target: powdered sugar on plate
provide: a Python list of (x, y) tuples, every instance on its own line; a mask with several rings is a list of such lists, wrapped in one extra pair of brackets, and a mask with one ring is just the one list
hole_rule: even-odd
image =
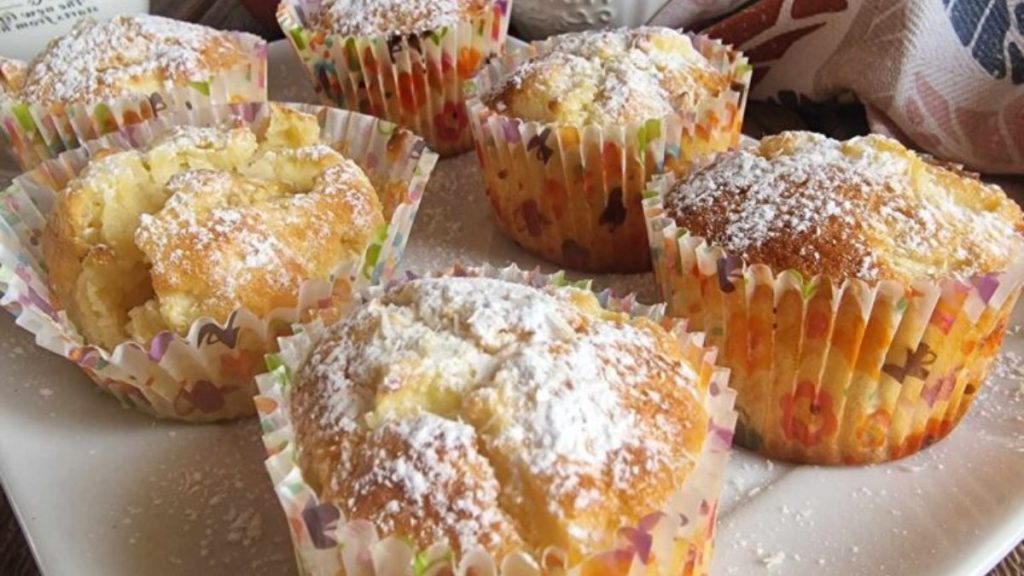
[[(138, 495), (127, 498), (123, 509), (112, 511), (111, 518), (126, 545), (157, 552), (148, 556), (152, 570), (160, 572), (162, 567), (186, 563), (205, 566), (206, 571), (218, 572), (244, 566), (247, 574), (279, 574), (293, 560), (281, 532), (275, 524), (277, 511), (264, 505), (268, 490), (264, 485), (250, 482), (250, 477), (262, 473), (251, 453), (260, 447), (252, 442), (253, 426), (245, 424), (222, 430), (217, 442), (224, 458), (216, 462), (210, 462), (205, 451), (199, 450), (179, 454), (151, 469), (152, 476), (140, 479)], [(192, 549), (174, 549), (166, 546), (154, 548), (149, 540), (155, 536), (153, 526), (170, 524), (196, 544)], [(171, 430), (167, 431), (169, 444), (199, 440), (192, 430)]]

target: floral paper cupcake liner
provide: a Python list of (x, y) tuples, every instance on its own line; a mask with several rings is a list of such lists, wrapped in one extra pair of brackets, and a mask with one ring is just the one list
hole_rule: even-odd
[[(456, 564), (447, 545), (440, 543), (419, 551), (399, 535), (380, 535), (369, 521), (344, 518), (336, 507), (320, 501), (316, 492), (304, 479), (297, 462), (297, 451), (290, 413), (291, 378), (326, 331), (321, 321), (298, 328), (295, 335), (281, 340), (280, 353), (267, 358), (271, 371), (258, 377), (260, 395), (255, 399), (260, 414), (264, 442), (269, 455), (266, 464), (288, 521), (300, 573), (312, 576), (347, 574), (503, 574), (507, 576), (538, 576), (542, 574), (667, 574), (689, 576), (708, 574), (712, 558), (717, 510), (736, 417), (733, 405), (736, 395), (728, 386), (728, 372), (715, 367), (715, 351), (702, 346), (702, 336), (686, 333), (685, 324), (665, 317), (661, 306), (649, 307), (638, 304), (633, 297), (617, 298), (607, 291), (598, 295), (603, 307), (653, 319), (677, 336), (687, 358), (699, 367), (700, 387), (707, 391), (704, 402), (709, 415), (709, 429), (702, 451), (688, 480), (665, 507), (639, 520), (636, 526), (620, 528), (617, 547), (588, 558), (577, 566), (565, 566), (566, 553), (556, 549), (544, 550), (542, 567), (521, 551), (496, 559), (479, 549), (469, 551)], [(483, 276), (540, 287), (551, 285), (589, 289), (589, 282), (570, 283), (562, 273), (548, 275), (511, 268), (451, 269), (442, 275)]]
[(731, 80), (730, 88), (717, 96), (702, 100), (695, 108), (664, 117), (613, 127), (588, 126), (583, 128), (564, 125), (527, 122), (501, 114), (485, 105), (481, 98), (521, 64), (545, 48), (543, 42), (494, 60), (467, 86), (469, 114), (490, 203), (501, 230), (527, 250), (561, 266), (595, 272), (640, 272), (651, 268), (642, 208), (643, 191), (652, 174), (685, 169), (694, 158), (738, 146), (752, 69), (743, 55), (705, 36), (690, 35), (696, 49)]
[(675, 181), (667, 176), (654, 180), (644, 204), (657, 283), (671, 315), (686, 319), (691, 329), (706, 332), (709, 344), (719, 347), (722, 365), (731, 369), (733, 387), (738, 391), (737, 443), (773, 458), (819, 464), (865, 464), (898, 459), (916, 452), (948, 435), (968, 411), (997, 354), (1024, 282), (1024, 262), (1016, 262), (1008, 270), (961, 280), (952, 278), (909, 283), (882, 281), (874, 285), (855, 279), (838, 282), (822, 275), (807, 279), (795, 270), (775, 271), (763, 264), (751, 264), (682, 230), (665, 212), (663, 200)]
[(55, 158), (62, 152), (76, 149), (85, 142), (158, 117), (168, 109), (201, 107), (250, 102), (262, 102), (267, 100), (267, 43), (257, 37), (246, 34), (237, 34), (238, 42), (248, 49), (249, 57), (245, 62), (220, 72), (203, 82), (195, 82), (182, 86), (169, 86), (162, 91), (105, 102), (85, 104), (62, 104), (43, 105), (25, 101), (9, 101), (0, 103), (0, 134), (23, 170), (30, 170), (42, 162)]
[(35, 334), (37, 344), (76, 363), (98, 385), (127, 404), (157, 416), (197, 422), (230, 419), (254, 414), (255, 375), (263, 370), (263, 355), (276, 350), (276, 338), (289, 333), (293, 323), (308, 321), (311, 315), (332, 313), (362, 286), (390, 279), (399, 261), (428, 179), (437, 158), (418, 137), (387, 122), (359, 114), (310, 105), (293, 105), (296, 109), (318, 116), (322, 141), (330, 143), (362, 167), (384, 201), (386, 222), (362, 257), (337, 271), (334, 281), (310, 280), (301, 287), (297, 307), (277, 310), (266, 317), (258, 317), (244, 309), (235, 311), (223, 324), (207, 318), (196, 321), (185, 336), (169, 332), (158, 334), (148, 346), (126, 341), (110, 351), (86, 343), (61, 309), (48, 284), (47, 266), (38, 243), (56, 192), (85, 167), (90, 157), (101, 149), (125, 149), (144, 146), (175, 125), (215, 125), (232, 118), (254, 123), (269, 115), (271, 106), (265, 102), (171, 111), (160, 118), (84, 144), (81, 148), (64, 153), (16, 179), (11, 187), (0, 195), (0, 286), (5, 292), (0, 304), (15, 314), (17, 324)]
[(307, 70), (324, 103), (385, 118), (412, 130), (426, 139), (431, 148), (447, 158), (473, 149), (473, 142), (466, 113), (463, 91), (463, 82), (472, 77), (489, 58), (503, 52), (506, 43), (512, 0), (490, 0), (483, 17), (417, 35), (361, 37), (316, 32), (309, 17), (319, 9), (323, 0), (284, 0), (278, 7), (277, 16), (279, 23)]

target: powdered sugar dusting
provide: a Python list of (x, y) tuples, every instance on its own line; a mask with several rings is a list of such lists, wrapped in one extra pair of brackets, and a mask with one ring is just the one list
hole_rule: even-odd
[(314, 24), (320, 29), (347, 36), (404, 35), (431, 31), (450, 26), (479, 14), (487, 4), (485, 0), (326, 0), (321, 6), (320, 11), (314, 15)]
[(56, 102), (87, 102), (120, 97), (141, 91), (147, 92), (167, 84), (174, 85), (208, 81), (217, 71), (237, 64), (249, 56), (235, 36), (197, 25), (155, 16), (117, 16), (110, 21), (100, 23), (90, 19), (82, 20), (65, 36), (52, 41), (48, 48), (31, 63), (22, 91), (22, 98), (45, 104)]
[[(998, 210), (971, 207), (969, 195), (960, 197), (934, 171), (895, 142), (880, 136), (859, 137), (844, 143), (809, 133), (789, 133), (765, 139), (760, 148), (749, 148), (721, 155), (712, 165), (700, 170), (667, 194), (666, 207), (683, 228), (751, 261), (796, 268), (807, 273), (830, 273), (840, 277), (854, 276), (862, 279), (934, 277), (975, 274), (993, 260), (1004, 265), (1020, 248), (1014, 220)], [(975, 184), (979, 191), (967, 190), (966, 194), (1002, 196), (1003, 206), (1010, 206), (999, 190)]]
[[(486, 467), (486, 461), (475, 452), (476, 434), (471, 426), (429, 414), (421, 414), (407, 419), (388, 419), (374, 431), (375, 447), (370, 458), (373, 465), (366, 475), (356, 475), (349, 506), (357, 509), (361, 502), (383, 486), (392, 489), (393, 498), (384, 506), (378, 519), (378, 527), (387, 534), (396, 530), (395, 517), (412, 515), (422, 527), (426, 525), (425, 518), (433, 513), (443, 521), (430, 526), (428, 538), (438, 541), (443, 540), (445, 535), (441, 527), (451, 527), (456, 535), (456, 545), (464, 551), (482, 545), (496, 545), (501, 535), (495, 528), (504, 519), (495, 508), (485, 505), (497, 500), (499, 486), (493, 477), (485, 477), (471, 486), (463, 482), (467, 463), (471, 467)], [(398, 441), (398, 452), (387, 447), (389, 439)]]
[[(349, 207), (352, 224), (357, 228), (365, 228), (376, 225), (373, 216), (380, 213), (380, 207), (373, 204), (370, 200), (371, 196), (363, 193), (352, 183), (359, 182), (366, 183), (362, 191), (372, 188), (363, 170), (353, 160), (345, 159), (343, 161), (325, 169), (321, 175), (316, 192), (326, 197), (340, 198)], [(338, 152), (326, 146), (315, 146), (295, 150), (299, 157), (307, 156), (311, 161), (318, 161)], [(295, 201), (310, 203), (314, 200), (311, 196), (302, 196)]]
[[(357, 428), (362, 414), (372, 409), (359, 389), (379, 378), (381, 390), (399, 389), (411, 371), (434, 372), (445, 376), (435, 384), (440, 388), (463, 394), (496, 370), (494, 355), (514, 345), (525, 337), (546, 341), (574, 335), (574, 326), (582, 322), (582, 315), (574, 309), (560, 304), (552, 297), (538, 298), (535, 290), (495, 281), (468, 282), (454, 279), (446, 282), (424, 281), (411, 284), (404, 291), (391, 292), (356, 309), (346, 321), (335, 329), (336, 340), (329, 346), (321, 346), (309, 364), (312, 378), (326, 382), (330, 397), (325, 399), (328, 407), (323, 425), (328, 428), (349, 431)], [(348, 327), (365, 327), (376, 331), (379, 336), (369, 341), (358, 338), (359, 332), (348, 331)], [(481, 289), (486, 282), (488, 290)]]
[[(237, 133), (233, 132), (228, 125), (220, 126), (174, 126), (164, 135), (159, 139), (159, 145), (169, 150), (184, 150), (197, 148), (208, 149), (225, 149), (232, 139), (238, 137)], [(237, 127), (238, 130), (246, 130), (245, 128)]]
[[(140, 304), (137, 300), (126, 312), (131, 319), (124, 335), (144, 343), (166, 328), (183, 334), (200, 316), (224, 321), (237, 309), (244, 308), (257, 315), (294, 305), (304, 281), (329, 280), (356, 267), (385, 221), (377, 191), (358, 165), (327, 145), (295, 146), (269, 132), (259, 137), (250, 126), (235, 120), (222, 125), (206, 127), (180, 126), (155, 139), (147, 148), (99, 154), (68, 188), (70, 194), (102, 199), (114, 217), (105, 219), (117, 224), (89, 241), (102, 242), (115, 248), (123, 268), (149, 284), (151, 296)], [(310, 115), (281, 115), (276, 108), (271, 111), (272, 122), (292, 122), (286, 128), (312, 130), (302, 142), (315, 142), (319, 127)], [(107, 339), (115, 343), (120, 335), (114, 334)]]
[(671, 29), (646, 27), (632, 30), (625, 29), (575, 33), (558, 36), (543, 44), (539, 55), (523, 63), (482, 98), (492, 108), (527, 120), (551, 122), (557, 121), (576, 125), (597, 124), (601, 125), (620, 124), (653, 118), (659, 118), (691, 108), (700, 99), (716, 94), (728, 85), (727, 78), (716, 70), (693, 46), (688, 37)]
[[(536, 342), (519, 346), (502, 358), (491, 382), (472, 393), (486, 402), (508, 403), (510, 421), (490, 439), (500, 452), (518, 455), (532, 475), (545, 479), (552, 499), (548, 504), (551, 514), (565, 514), (559, 503), (571, 498), (576, 508), (585, 509), (606, 497), (602, 488), (584, 480), (609, 474), (611, 486), (619, 490), (627, 489), (642, 475), (672, 464), (673, 452), (655, 436), (646, 434), (650, 426), (627, 407), (627, 399), (669, 410), (671, 406), (646, 386), (654, 371), (627, 351), (627, 342), (656, 357), (655, 345), (649, 334), (629, 326), (595, 322), (567, 340)], [(687, 367), (679, 366), (676, 375), (684, 381), (695, 377)], [(582, 531), (577, 537), (585, 541), (593, 536)]]
[[(660, 470), (686, 468), (690, 455), (667, 435), (691, 428), (704, 433), (697, 413), (685, 414), (680, 405), (700, 406), (701, 393), (693, 387), (698, 376), (686, 362), (667, 357), (651, 331), (620, 320), (602, 320), (573, 302), (571, 289), (539, 289), (492, 279), (450, 277), (418, 280), (374, 293), (374, 297), (337, 325), (315, 350), (299, 378), (298, 394), (319, 394), (319, 428), (351, 437), (369, 425), (373, 435), (400, 430), (417, 455), (415, 437), (475, 434), (475, 441), (458, 435), (493, 461), (496, 456), (499, 479), (520, 468), (544, 488), (548, 513), (564, 522), (584, 546), (602, 538), (606, 527), (576, 520), (590, 509), (615, 508), (606, 491), (626, 491)], [(444, 490), (431, 492), (429, 474), (394, 465), (366, 480), (373, 487), (385, 481), (399, 486), (411, 501), (402, 504), (402, 510), (419, 498), (450, 497)], [(480, 501), (523, 502), (515, 493), (523, 488), (502, 483), (499, 496)], [(334, 482), (341, 485), (351, 474), (352, 457), (344, 449)], [(453, 430), (424, 435), (419, 426), (454, 426)], [(387, 519), (389, 511), (363, 510), (374, 519)], [(411, 429), (395, 426), (396, 417), (400, 423), (412, 418), (420, 424)], [(638, 519), (611, 513), (615, 521), (630, 522)], [(473, 514), (489, 515), (485, 506)]]
[[(242, 182), (228, 172), (210, 171), (190, 171), (177, 174), (166, 184), (171, 197), (157, 215), (142, 214), (139, 230), (140, 244), (157, 257), (152, 260), (153, 272), (157, 277), (172, 274), (201, 274), (209, 271), (192, 266), (202, 264), (195, 259), (196, 254), (224, 253), (224, 244), (230, 243), (238, 249), (239, 258), (227, 258), (222, 261), (216, 284), (221, 297), (236, 300), (239, 287), (248, 286), (258, 278), (276, 289), (285, 289), (293, 282), (286, 264), (297, 257), (286, 244), (276, 237), (271, 229), (261, 225), (257, 209), (250, 206), (216, 205), (197, 211), (197, 196), (227, 196)], [(247, 182), (252, 187), (256, 182)]]

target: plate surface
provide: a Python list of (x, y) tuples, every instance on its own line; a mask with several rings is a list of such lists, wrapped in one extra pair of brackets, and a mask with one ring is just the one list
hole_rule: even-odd
[[(295, 573), (287, 529), (262, 465), (263, 452), (256, 422), (197, 427), (156, 421), (123, 408), (97, 390), (75, 366), (35, 347), (29, 335), (2, 313), (0, 323), (0, 478), (25, 528), (44, 573), (53, 576), (243, 574), (289, 575)], [(834, 469), (780, 465), (739, 450), (732, 458), (722, 510), (714, 574), (818, 574), (982, 575), (1024, 537), (1024, 375), (1014, 369), (1024, 354), (1024, 338), (1017, 327), (1007, 339), (1001, 372), (1009, 378), (992, 378), (964, 423), (945, 442), (903, 462), (858, 469)], [(473, 154), (443, 162), (435, 172), (412, 235), (405, 265), (414, 269), (440, 268), (455, 263), (540, 264), (498, 233), (491, 219)], [(307, 78), (285, 44), (271, 47), (271, 94), (278, 100), (314, 101)], [(597, 284), (653, 298), (653, 283), (649, 275), (599, 277)], [(1013, 323), (1024, 322), (1019, 309)]]

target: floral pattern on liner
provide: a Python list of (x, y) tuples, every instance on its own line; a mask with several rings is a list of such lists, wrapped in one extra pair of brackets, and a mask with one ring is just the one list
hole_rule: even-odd
[(0, 104), (0, 133), (21, 167), (27, 171), (47, 160), (55, 158), (62, 152), (76, 149), (85, 142), (161, 116), (170, 110), (250, 102), (262, 102), (267, 100), (267, 44), (263, 41), (248, 34), (238, 34), (239, 42), (251, 48), (249, 61), (218, 74), (203, 82), (193, 82), (186, 86), (169, 86), (162, 91), (143, 96), (88, 104), (55, 104), (46, 106), (24, 101), (7, 101)]
[(637, 272), (651, 269), (642, 209), (642, 194), (651, 175), (684, 169), (694, 157), (738, 146), (751, 71), (744, 56), (705, 36), (690, 36), (695, 46), (714, 66), (731, 77), (731, 88), (713, 99), (703, 100), (696, 109), (625, 126), (603, 129), (599, 126), (575, 127), (524, 121), (499, 114), (479, 99), (520, 64), (530, 58), (543, 44), (509, 54), (490, 63), (467, 87), (469, 115), (491, 205), (501, 229), (525, 249), (561, 266), (595, 272)]
[(447, 157), (471, 150), (473, 143), (464, 103), (463, 82), (472, 77), (490, 57), (504, 52), (512, 0), (491, 0), (486, 16), (480, 19), (418, 35), (365, 37), (333, 35), (314, 30), (309, 23), (311, 14), (320, 8), (320, 0), (284, 0), (278, 8), (277, 17), (282, 29), (305, 66), (324, 103), (385, 118), (410, 129), (425, 138), (432, 149)]
[(706, 332), (708, 344), (721, 349), (721, 363), (732, 371), (732, 385), (737, 391), (737, 443), (770, 457), (800, 462), (856, 465), (893, 460), (916, 453), (950, 433), (970, 407), (999, 350), (1009, 318), (1024, 285), (1024, 261), (1005, 271), (973, 277), (969, 280), (915, 281), (909, 285), (884, 279), (875, 286), (854, 278), (839, 284), (826, 277), (805, 278), (796, 270), (774, 271), (765, 265), (747, 265), (743, 260), (684, 231), (665, 212), (663, 199), (674, 183), (667, 175), (652, 182), (644, 206), (657, 283), (671, 315), (686, 319), (692, 329)]
[[(728, 372), (714, 366), (715, 352), (702, 346), (702, 336), (686, 333), (685, 324), (665, 317), (662, 306), (649, 307), (638, 304), (632, 296), (619, 300), (606, 291), (598, 296), (604, 307), (651, 318), (676, 334), (688, 358), (701, 367), (700, 376), (709, 389), (708, 406), (711, 429), (692, 475), (666, 508), (639, 520), (636, 526), (620, 528), (618, 548), (585, 560), (580, 566), (565, 566), (565, 553), (556, 549), (544, 550), (542, 566), (520, 552), (498, 560), (476, 548), (455, 562), (447, 545), (441, 542), (425, 550), (415, 550), (399, 535), (380, 535), (368, 521), (344, 519), (336, 507), (319, 502), (316, 492), (304, 480), (299, 466), (289, 411), (290, 377), (314, 347), (326, 328), (318, 321), (298, 328), (295, 335), (281, 340), (280, 353), (267, 358), (271, 371), (256, 378), (261, 391), (256, 401), (262, 424), (264, 443), (269, 455), (266, 464), (289, 523), (300, 572), (312, 576), (347, 574), (504, 574), (510, 576), (568, 573), (596, 576), (608, 574), (672, 574), (690, 576), (707, 574), (711, 563), (718, 503), (736, 419), (734, 408), (735, 393), (727, 386)], [(546, 275), (513, 267), (502, 269), (488, 267), (476, 269), (453, 269), (444, 274), (494, 277), (539, 287), (570, 285), (562, 273)], [(570, 284), (588, 290), (589, 282)]]
[(235, 117), (253, 123), (270, 113), (266, 102), (236, 105), (178, 110), (157, 119), (84, 144), (82, 148), (67, 152), (15, 180), (12, 186), (0, 195), (0, 288), (5, 289), (0, 304), (16, 316), (16, 323), (35, 334), (37, 344), (74, 362), (98, 385), (125, 403), (157, 416), (197, 422), (230, 419), (254, 414), (255, 375), (263, 370), (263, 356), (276, 349), (276, 338), (290, 333), (291, 326), (314, 315), (336, 313), (361, 286), (390, 280), (399, 262), (428, 179), (437, 158), (418, 137), (387, 122), (367, 116), (318, 106), (294, 105), (298, 110), (317, 115), (321, 125), (321, 139), (334, 145), (363, 168), (381, 196), (389, 221), (360, 260), (337, 272), (334, 282), (311, 280), (302, 285), (296, 308), (277, 310), (264, 319), (238, 309), (222, 324), (210, 319), (196, 320), (185, 337), (169, 332), (158, 334), (148, 346), (126, 341), (111, 351), (86, 344), (57, 304), (48, 284), (46, 264), (38, 241), (56, 191), (82, 170), (97, 150), (145, 145), (175, 124), (210, 125)]

